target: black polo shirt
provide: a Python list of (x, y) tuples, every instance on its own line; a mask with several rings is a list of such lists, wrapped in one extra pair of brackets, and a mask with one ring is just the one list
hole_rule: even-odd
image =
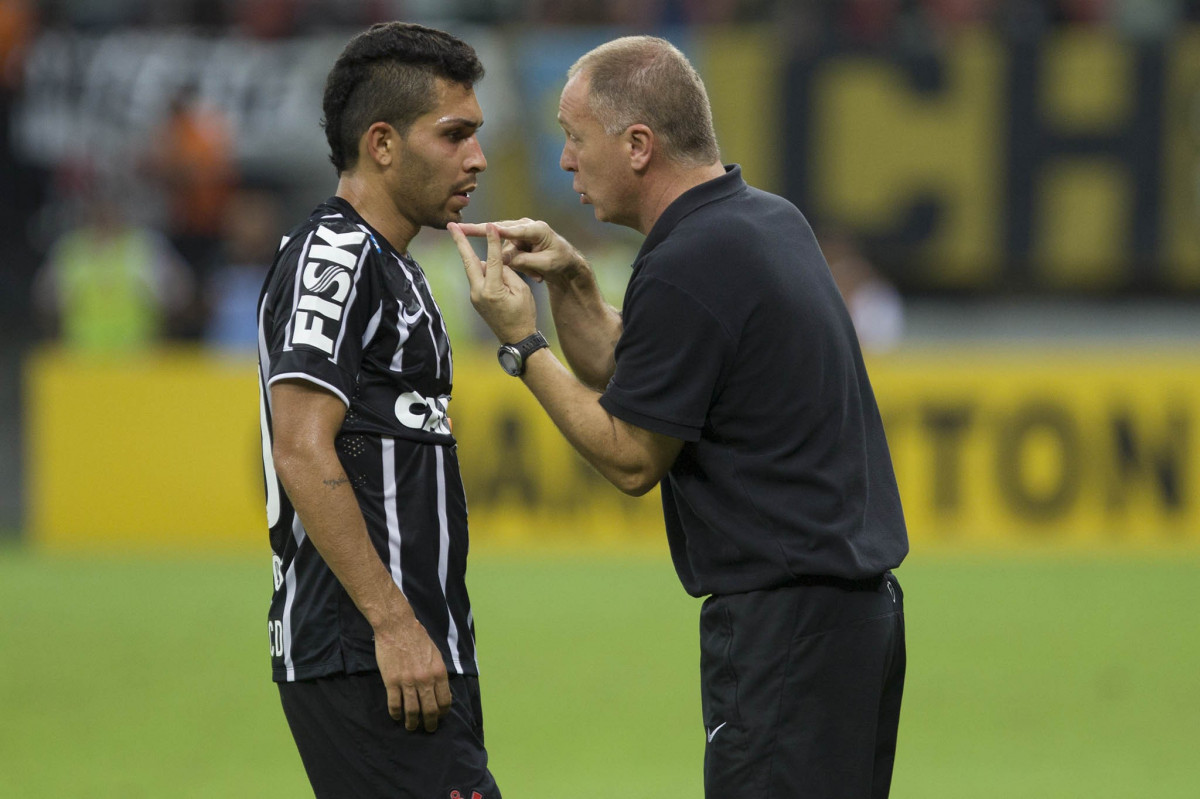
[(742, 592), (789, 584), (806, 575), (866, 579), (898, 566), (908, 551), (906, 530), (887, 443), (852, 324), (809, 224), (788, 200), (747, 186), (735, 165), (723, 176), (691, 189), (673, 202), (656, 222), (639, 252), (623, 303), (624, 330), (616, 348), (616, 371), (600, 402), (607, 411), (632, 425), (684, 440), (683, 449), (661, 484), (667, 532), (674, 564), (686, 591), (696, 596)]

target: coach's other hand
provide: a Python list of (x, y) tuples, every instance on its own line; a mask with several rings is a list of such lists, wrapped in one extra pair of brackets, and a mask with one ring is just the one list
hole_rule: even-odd
[(449, 712), (452, 702), (447, 671), (441, 654), (420, 622), (409, 613), (407, 617), (375, 628), (375, 646), (376, 658), (387, 693), (388, 711), (393, 719), (404, 722), (408, 731), (415, 731), (423, 724), (426, 731), (433, 732), (437, 729), (440, 717)]
[(502, 343), (516, 343), (537, 331), (537, 314), (535, 301), (529, 287), (515, 271), (503, 263), (501, 235), (497, 226), (490, 223), (483, 226), (488, 243), (486, 263), (481, 263), (471, 246), (464, 229), (468, 226), (450, 223), (447, 227), (455, 241), (461, 256), (469, 283), (471, 303)]
[[(588, 268), (586, 260), (578, 250), (544, 221), (524, 218), (491, 223), (497, 230), (503, 242), (501, 253), (502, 263), (535, 280), (568, 281), (580, 270)], [(457, 224), (458, 228), (468, 236), (481, 237), (486, 235), (488, 224)]]

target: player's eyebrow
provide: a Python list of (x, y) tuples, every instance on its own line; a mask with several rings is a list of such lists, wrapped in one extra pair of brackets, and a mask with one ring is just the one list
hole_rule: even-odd
[(451, 124), (464, 125), (477, 129), (482, 127), (484, 123), (483, 120), (470, 119), (465, 117), (448, 116), (439, 119), (434, 123), (439, 126)]

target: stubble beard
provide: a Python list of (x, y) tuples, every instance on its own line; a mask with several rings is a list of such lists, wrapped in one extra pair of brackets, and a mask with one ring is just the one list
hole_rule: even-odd
[(401, 184), (406, 190), (403, 199), (413, 210), (413, 221), (419, 228), (426, 227), (443, 230), (452, 222), (460, 222), (462, 218), (461, 211), (452, 211), (447, 206), (452, 198), (449, 194), (436, 198), (426, 194), (436, 182), (436, 171), (427, 160), (410, 149), (406, 149), (405, 156), (411, 166), (407, 174), (402, 177)]
[(427, 226), (442, 230), (447, 229), (448, 224), (452, 222), (459, 223), (462, 221), (462, 212), (449, 210), (443, 205), (436, 217), (434, 221), (430, 222)]

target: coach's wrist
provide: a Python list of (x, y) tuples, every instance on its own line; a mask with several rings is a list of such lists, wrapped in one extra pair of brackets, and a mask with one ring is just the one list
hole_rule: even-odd
[(552, 297), (565, 298), (581, 298), (590, 297), (599, 291), (597, 280), (594, 272), (586, 260), (580, 257), (579, 261), (571, 267), (565, 268), (554, 274), (546, 276), (545, 283)]
[(589, 283), (594, 280), (593, 272), (588, 262), (579, 251), (572, 248), (571, 252), (566, 264), (552, 276), (562, 286), (566, 286), (581, 280)]

